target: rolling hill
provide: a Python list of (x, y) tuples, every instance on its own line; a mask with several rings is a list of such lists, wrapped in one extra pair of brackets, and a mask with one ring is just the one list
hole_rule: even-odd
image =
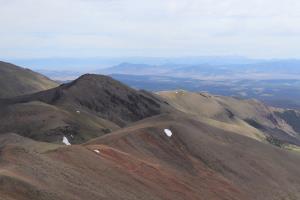
[(0, 88), (0, 98), (6, 98), (28, 94), (33, 93), (52, 88), (56, 87), (59, 85), (57, 83), (42, 75), (32, 71), (28, 69), (22, 68), (12, 64), (3, 62), (0, 61), (0, 83), (1, 87)]

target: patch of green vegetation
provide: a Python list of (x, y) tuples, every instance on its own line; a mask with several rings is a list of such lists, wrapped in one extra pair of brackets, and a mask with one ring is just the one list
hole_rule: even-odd
[(300, 146), (290, 144), (286, 144), (282, 147), (285, 149), (296, 152), (300, 153)]
[(267, 136), (266, 139), (269, 143), (278, 147), (282, 148), (284, 145), (284, 143), (280, 140), (271, 136)]

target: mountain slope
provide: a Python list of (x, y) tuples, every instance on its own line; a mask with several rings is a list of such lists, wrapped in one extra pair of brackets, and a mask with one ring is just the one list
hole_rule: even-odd
[(61, 142), (61, 138), (66, 135), (72, 143), (80, 143), (94, 137), (102, 135), (112, 131), (119, 127), (122, 127), (132, 122), (165, 112), (171, 109), (167, 104), (154, 95), (143, 91), (136, 91), (109, 77), (98, 75), (92, 75), (84, 75), (74, 81), (49, 90), (33, 94), (7, 99), (0, 101), (0, 129), (2, 133), (9, 132), (13, 132), (38, 140), (52, 142)]
[[(113, 133), (100, 137), (82, 145), (64, 146), (35, 142), (13, 134), (7, 134), (0, 137), (1, 151), (0, 194), (3, 198), (13, 200), (22, 199), (27, 200), (70, 199), (137, 199), (141, 200), (152, 199), (181, 199), (240, 200), (261, 199), (268, 200), (281, 199), (292, 200), (300, 198), (300, 172), (299, 168), (300, 156), (267, 144), (204, 124), (185, 115), (174, 114), (168, 115), (164, 114), (140, 121), (130, 126)], [(171, 138), (164, 133), (164, 129), (169, 129), (172, 133)]]
[(7, 132), (14, 132), (26, 137), (41, 141), (56, 143), (61, 143), (64, 136), (68, 138), (69, 142), (73, 143), (81, 143), (88, 140), (108, 133), (119, 128), (119, 126), (114, 123), (91, 114), (87, 112), (83, 112), (77, 113), (76, 110), (72, 111), (66, 110), (52, 105), (37, 101), (32, 101), (25, 103), (20, 103), (2, 106), (0, 106), (0, 134), (4, 134)]
[[(202, 199), (234, 199), (234, 196), (229, 197), (226, 190), (230, 188), (229, 195), (237, 195), (239, 199), (298, 199), (300, 194), (299, 185), (300, 178), (292, 177), (300, 172), (297, 166), (300, 160), (300, 156), (291, 152), (287, 152), (271, 145), (262, 143), (244, 136), (213, 127), (204, 123), (186, 116), (174, 115), (167, 116), (159, 116), (148, 119), (138, 123), (128, 128), (92, 141), (87, 144), (96, 144), (91, 149), (97, 149), (97, 144), (102, 144), (107, 145), (121, 151), (153, 163), (159, 163), (160, 167), (166, 169), (171, 172), (176, 171), (183, 174), (188, 177), (185, 173), (195, 176), (198, 183), (192, 182), (189, 186), (194, 187), (201, 186), (194, 191), (200, 191)], [(200, 176), (211, 170), (213, 171), (208, 179)], [(164, 132), (165, 128), (171, 130), (173, 134), (170, 138)], [(222, 179), (218, 179), (216, 183), (212, 183), (215, 177), (214, 175), (221, 175)], [(220, 193), (218, 191), (219, 187), (225, 189)], [(211, 192), (217, 196), (206, 196)], [(100, 145), (100, 155), (102, 153)], [(215, 186), (210, 188), (210, 184)], [(229, 183), (226, 187), (226, 182)]]
[(31, 71), (32, 70), (22, 68), (9, 63), (1, 62), (0, 60), (0, 86), (1, 84), (0, 91), (0, 98), (5, 98), (23, 95), (40, 91), (56, 87), (58, 84), (44, 76), (35, 72)]
[(165, 92), (159, 92), (159, 95), (166, 99), (169, 104), (181, 111), (185, 113), (200, 117), (202, 121), (220, 128), (222, 128), (262, 141), (268, 141), (277, 145), (290, 144), (300, 145), (300, 136), (299, 129), (295, 129), (295, 124), (300, 123), (300, 118), (294, 117), (293, 125), (290, 120), (287, 120), (274, 111), (274, 108), (269, 107), (256, 100), (243, 100), (230, 97), (220, 96), (216, 96), (205, 93), (195, 93), (184, 91), (167, 91)]

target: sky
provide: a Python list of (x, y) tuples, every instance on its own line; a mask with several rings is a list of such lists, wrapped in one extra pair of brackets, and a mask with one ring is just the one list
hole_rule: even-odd
[(22, 59), (60, 57), (72, 57), (77, 58), (98, 57), (147, 56), (151, 57), (208, 56), (218, 56), (234, 55), (258, 58), (300, 58), (300, 0), (177, 0), (0, 0), (0, 58), (13, 58)]

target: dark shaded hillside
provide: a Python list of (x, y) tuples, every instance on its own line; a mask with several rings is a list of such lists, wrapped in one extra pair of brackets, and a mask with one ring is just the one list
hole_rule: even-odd
[(142, 91), (136, 91), (107, 76), (86, 74), (74, 81), (46, 91), (14, 98), (6, 99), (0, 101), (0, 110), (1, 120), (0, 124), (1, 132), (15, 132), (31, 138), (43, 141), (60, 142), (63, 135), (68, 137), (71, 141), (76, 143), (84, 141), (90, 138), (105, 134), (117, 128), (142, 119), (165, 112), (171, 109), (167, 104), (152, 94)]
[(277, 111), (275, 112), (276, 114), (277, 115), (283, 119), (293, 127), (293, 129), (299, 133), (299, 137), (300, 135), (300, 112), (296, 110), (286, 109), (288, 110)]
[(83, 112), (77, 113), (76, 110), (70, 111), (52, 105), (37, 101), (32, 101), (25, 103), (17, 103), (4, 106), (0, 106), (0, 133), (3, 134), (7, 132), (14, 132), (26, 137), (41, 141), (56, 143), (62, 143), (63, 137), (67, 137), (70, 143), (74, 144), (83, 142), (110, 132), (119, 128), (116, 124), (107, 120), (101, 118), (87, 112)]
[(57, 106), (69, 110), (83, 110), (94, 114), (100, 117), (111, 121), (121, 126), (123, 126), (130, 122), (133, 122), (151, 116), (159, 114), (164, 111), (169, 109), (167, 103), (163, 102), (159, 97), (145, 91), (137, 91), (107, 76), (100, 75), (86, 74), (74, 81), (49, 90), (30, 95), (18, 97), (13, 99), (5, 100), (8, 104), (15, 103), (25, 103), (33, 101), (40, 101), (48, 104)]
[(38, 92), (40, 91), (49, 89), (57, 86), (59, 85), (55, 82), (42, 75), (32, 71), (28, 69), (25, 69), (9, 63), (1, 62), (0, 60), (0, 98), (5, 98), (23, 95)]

